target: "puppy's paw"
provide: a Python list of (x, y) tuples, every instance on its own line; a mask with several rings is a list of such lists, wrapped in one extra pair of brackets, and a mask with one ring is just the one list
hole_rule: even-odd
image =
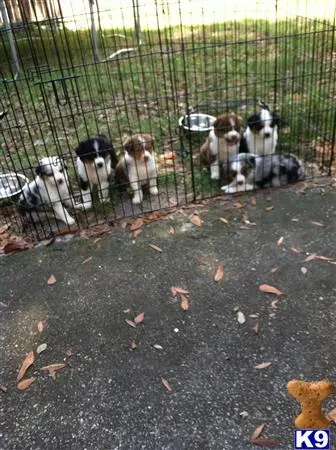
[(158, 188), (155, 186), (151, 187), (150, 188), (150, 194), (153, 195), (158, 195), (159, 193)]
[(227, 193), (227, 189), (230, 187), (227, 185), (223, 185), (221, 188), (221, 190), (225, 193)]
[(211, 172), (211, 180), (219, 180), (220, 178), (220, 177), (219, 173), (215, 172)]
[(68, 217), (67, 221), (67, 225), (70, 226), (74, 225), (76, 222), (74, 218), (70, 217)]
[(132, 198), (132, 203), (135, 205), (141, 204), (142, 202), (142, 192), (140, 195), (140, 191), (139, 193), (135, 193), (133, 199)]
[(92, 202), (87, 201), (87, 202), (82, 203), (82, 208), (83, 210), (87, 210), (92, 208)]

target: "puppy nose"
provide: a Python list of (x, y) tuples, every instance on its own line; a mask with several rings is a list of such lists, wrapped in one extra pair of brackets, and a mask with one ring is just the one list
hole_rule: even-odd
[(237, 185), (243, 185), (243, 181), (239, 181), (238, 180)]
[(103, 163), (101, 162), (100, 161), (97, 165), (98, 168), (102, 168), (103, 167)]
[(62, 179), (58, 179), (57, 182), (59, 185), (63, 184), (64, 180)]
[(268, 138), (272, 135), (268, 132), (267, 132), (264, 134), (265, 138)]

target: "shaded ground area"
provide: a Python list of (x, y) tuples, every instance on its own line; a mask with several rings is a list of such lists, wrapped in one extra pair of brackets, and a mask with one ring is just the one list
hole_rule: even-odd
[[(0, 419), (1, 449), (222, 449), (253, 449), (249, 437), (257, 426), (266, 421), (264, 436), (279, 439), (281, 449), (292, 448), (292, 422), (298, 411), (297, 404), (286, 395), (286, 384), (291, 378), (316, 379), (329, 378), (335, 381), (335, 334), (336, 265), (321, 259), (303, 260), (314, 253), (336, 260), (335, 238), (336, 228), (336, 192), (322, 187), (316, 187), (301, 195), (294, 188), (274, 192), (270, 203), (263, 194), (232, 199), (181, 211), (143, 228), (143, 233), (132, 241), (127, 230), (117, 231), (97, 239), (77, 239), (0, 259), (2, 279), (0, 381), (8, 390), (1, 394)], [(26, 354), (43, 342), (48, 348), (36, 358), (26, 377), (36, 374), (37, 379), (25, 392), (16, 390), (16, 374)], [(171, 295), (170, 286), (180, 286), (190, 290), (190, 310), (182, 311), (179, 299)], [(65, 361), (69, 365), (57, 373), (56, 381), (38, 371), (41, 366)], [(281, 289), (286, 295), (279, 298), (260, 292), (258, 288), (264, 282)], [(124, 321), (144, 311), (145, 320), (134, 329)], [(224, 279), (216, 284), (213, 279), (219, 262), (224, 264)], [(199, 211), (203, 226), (191, 225), (187, 215)], [(269, 367), (259, 370), (254, 367), (262, 362), (272, 362)], [(244, 325), (237, 322), (238, 309), (246, 318)], [(161, 382), (162, 376), (172, 386), (169, 393)], [(49, 287), (47, 281), (52, 273), (57, 282)], [(252, 329), (258, 320), (261, 326), (258, 335)], [(36, 331), (40, 320), (45, 328), (40, 334)], [(327, 410), (335, 405), (335, 397), (326, 404)], [(149, 244), (159, 246), (163, 252), (155, 251)], [(138, 347), (134, 350), (130, 347), (133, 340)], [(244, 411), (248, 413), (246, 418), (239, 414)]]

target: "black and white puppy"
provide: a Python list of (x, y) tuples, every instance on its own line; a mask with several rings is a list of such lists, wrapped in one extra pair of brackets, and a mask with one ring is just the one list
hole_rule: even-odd
[(19, 199), (18, 206), (19, 211), (26, 221), (39, 222), (48, 218), (54, 218), (59, 220), (68, 225), (73, 225), (76, 219), (72, 218), (64, 206), (81, 209), (84, 208), (82, 204), (76, 205), (72, 196), (69, 190), (68, 176), (65, 163), (62, 158), (55, 156), (52, 157), (46, 157), (40, 160), (36, 168), (36, 172), (37, 176), (34, 181), (26, 185)]
[(91, 193), (94, 186), (98, 186), (98, 194), (101, 202), (105, 202), (109, 200), (109, 180), (118, 162), (114, 147), (109, 139), (104, 135), (98, 135), (80, 142), (75, 151), (77, 156), (77, 169), (83, 202), (84, 208), (88, 209), (92, 207), (92, 200)]
[(259, 155), (267, 155), (275, 153), (278, 140), (278, 133), (279, 119), (276, 113), (271, 111), (266, 104), (260, 103), (262, 107), (261, 111), (250, 116), (247, 121), (247, 127), (244, 136), (248, 150), (251, 153)]
[(275, 154), (262, 156), (248, 153), (240, 153), (230, 163), (231, 176), (233, 180), (231, 183), (221, 188), (224, 193), (228, 194), (253, 190), (257, 188), (272, 187), (279, 187), (286, 184), (298, 181), (303, 180), (305, 176), (305, 171), (303, 162), (294, 155), (290, 154)]

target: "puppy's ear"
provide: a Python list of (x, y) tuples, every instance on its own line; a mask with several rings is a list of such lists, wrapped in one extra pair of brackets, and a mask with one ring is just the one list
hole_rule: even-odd
[(256, 164), (256, 159), (254, 155), (252, 154), (247, 154), (245, 160), (247, 164), (254, 168), (255, 168)]
[(134, 143), (132, 138), (131, 137), (129, 138), (125, 141), (123, 145), (125, 150), (130, 154), (132, 154), (134, 151)]
[(253, 128), (254, 128), (259, 121), (259, 116), (258, 114), (254, 114), (250, 116), (247, 121), (248, 126), (252, 129)]
[(40, 176), (41, 174), (42, 176), (43, 168), (43, 167), (39, 162), (35, 169), (36, 175)]
[(237, 119), (240, 127), (243, 127), (244, 121), (242, 117), (241, 116), (237, 116)]

